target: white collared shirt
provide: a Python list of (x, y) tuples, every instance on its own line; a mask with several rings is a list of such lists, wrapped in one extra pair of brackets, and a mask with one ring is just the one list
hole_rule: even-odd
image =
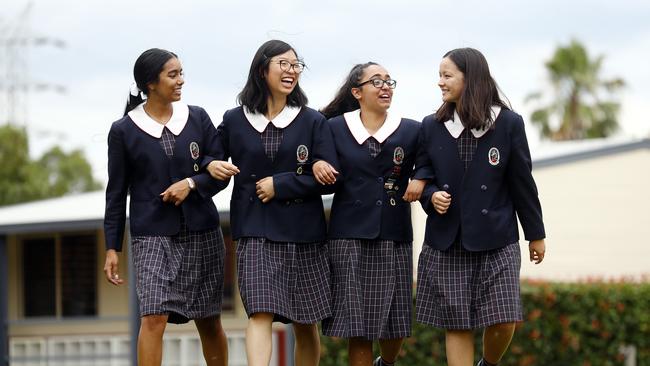
[(138, 127), (146, 133), (156, 138), (161, 138), (163, 130), (166, 126), (176, 137), (181, 133), (187, 122), (189, 115), (189, 109), (187, 105), (181, 102), (176, 102), (172, 103), (172, 115), (166, 124), (162, 124), (156, 121), (148, 115), (144, 109), (145, 101), (128, 113), (129, 116)]
[[(453, 137), (457, 139), (461, 134), (465, 128), (457, 112), (454, 110), (454, 119), (443, 122), (448, 131)], [(473, 128), (471, 131), (475, 138), (479, 138), (483, 136), (490, 128), (478, 129)], [(491, 107), (493, 121), (495, 122), (501, 110), (501, 107), (496, 105)]]
[(285, 128), (293, 122), (301, 110), (301, 107), (293, 107), (286, 105), (283, 109), (272, 121), (268, 120), (264, 114), (258, 113), (254, 113), (248, 110), (244, 105), (243, 109), (245, 116), (248, 121), (254, 129), (261, 133), (265, 130), (268, 124), (271, 123), (276, 127), (280, 129)]
[(370, 137), (374, 137), (379, 143), (382, 143), (400, 126), (401, 118), (388, 113), (386, 119), (381, 127), (372, 135), (367, 131), (361, 120), (360, 115), (361, 111), (358, 108), (357, 110), (345, 113), (343, 116), (350, 131), (360, 146)]

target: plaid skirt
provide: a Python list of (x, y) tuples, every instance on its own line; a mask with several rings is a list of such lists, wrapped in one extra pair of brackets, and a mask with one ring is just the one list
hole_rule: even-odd
[(421, 323), (444, 329), (464, 330), (482, 328), (495, 324), (521, 321), (523, 317), (520, 295), (519, 275), (521, 263), (519, 243), (514, 243), (504, 247), (484, 252), (470, 252), (457, 243), (445, 251), (435, 250), (425, 244), (419, 258), (417, 281), (416, 306), (416, 320)]
[(412, 317), (412, 243), (381, 240), (336, 239), (328, 243), (332, 276), (333, 315), (322, 322), (323, 334), (327, 336), (346, 338), (361, 337), (368, 340), (392, 339), (410, 336)]
[(244, 307), (249, 318), (253, 313), (273, 313), (275, 321), (286, 323), (314, 324), (330, 315), (330, 274), (327, 259), (327, 246), (323, 243), (303, 243), (277, 242), (255, 237), (246, 237), (238, 240), (237, 247), (237, 265), (239, 289)]
[(188, 231), (183, 221), (179, 234), (172, 236), (132, 236), (132, 257), (136, 278), (136, 289), (139, 301), (140, 316), (168, 314), (168, 323), (186, 324), (190, 319), (200, 319), (220, 314), (221, 310), (224, 276), (224, 257), (225, 249), (223, 237), (220, 228), (203, 231)]

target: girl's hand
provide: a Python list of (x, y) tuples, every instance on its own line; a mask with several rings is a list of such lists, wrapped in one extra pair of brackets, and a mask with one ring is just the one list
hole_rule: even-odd
[(215, 179), (224, 181), (240, 172), (237, 166), (225, 161), (214, 160), (208, 164), (207, 169), (208, 173)]
[(256, 182), (256, 193), (259, 199), (264, 203), (270, 201), (275, 195), (274, 191), (273, 178), (269, 176), (262, 179)]
[(451, 195), (444, 191), (436, 191), (432, 196), (431, 201), (433, 205), (435, 210), (440, 214), (445, 214), (447, 211), (451, 203)]
[(542, 262), (545, 256), (545, 243), (544, 238), (540, 240), (536, 240), (530, 241), (529, 246), (530, 257), (530, 261), (538, 264)]
[(403, 201), (412, 202), (419, 200), (422, 193), (426, 184), (425, 180), (412, 179), (409, 183), (406, 191), (403, 197)]
[(323, 160), (319, 160), (313, 164), (312, 170), (314, 177), (319, 184), (326, 185), (330, 185), (336, 183), (336, 176), (340, 173), (334, 169), (330, 164)]
[(169, 202), (174, 204), (178, 206), (184, 201), (189, 194), (191, 190), (188, 183), (186, 178), (175, 183), (168, 187), (165, 191), (160, 194), (162, 197), (163, 202)]
[(106, 251), (106, 257), (105, 261), (104, 272), (108, 281), (109, 282), (114, 285), (120, 285), (125, 281), (119, 277), (118, 270), (118, 265), (119, 259), (117, 254), (114, 249), (110, 249)]

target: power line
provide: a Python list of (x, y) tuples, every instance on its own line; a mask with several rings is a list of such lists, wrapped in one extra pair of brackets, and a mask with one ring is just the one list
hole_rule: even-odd
[(56, 93), (65, 93), (66, 90), (64, 86), (46, 82), (37, 82), (31, 79), (29, 64), (30, 50), (35, 47), (49, 46), (62, 49), (66, 47), (65, 41), (55, 38), (36, 34), (32, 31), (30, 23), (33, 5), (30, 1), (13, 21), (9, 21), (3, 24), (0, 18), (0, 76), (0, 123), (10, 123), (20, 125), (28, 125), (29, 97), (32, 92), (52, 91)]

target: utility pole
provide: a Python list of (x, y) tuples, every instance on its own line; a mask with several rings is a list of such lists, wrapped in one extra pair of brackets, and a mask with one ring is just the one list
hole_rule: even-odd
[(0, 124), (5, 123), (26, 126), (28, 122), (29, 102), (30, 93), (34, 91), (41, 91), (52, 90), (58, 93), (64, 93), (66, 89), (62, 86), (48, 83), (32, 81), (29, 70), (29, 52), (32, 47), (51, 46), (58, 48), (65, 48), (65, 41), (45, 36), (35, 35), (30, 26), (30, 21), (33, 4), (29, 2), (18, 16), (12, 21), (3, 22), (0, 18)]

